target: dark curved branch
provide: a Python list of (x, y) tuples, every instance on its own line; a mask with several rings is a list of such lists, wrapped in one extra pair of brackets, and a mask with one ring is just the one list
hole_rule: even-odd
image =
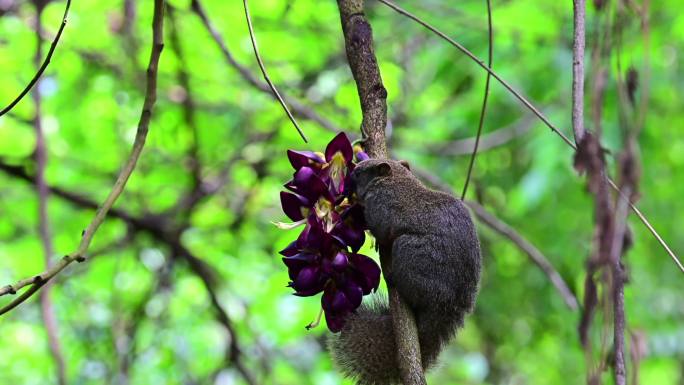
[[(428, 23), (398, 6), (386, 0), (378, 0), (400, 14), (407, 17), (423, 26), (449, 43), (467, 56), (483, 69), (489, 73), (527, 108), (566, 143), (570, 147), (577, 152), (577, 146), (542, 114), (538, 109), (495, 72), (462, 45)], [(656, 239), (680, 270), (684, 273), (684, 265), (637, 207), (631, 201), (629, 203), (630, 208)], [(625, 195), (611, 179), (607, 175), (603, 175), (607, 182), (619, 195)]]
[[(130, 226), (131, 230), (135, 232), (144, 232), (171, 249), (174, 255), (185, 261), (191, 272), (201, 280), (208, 294), (218, 322), (227, 329), (230, 339), (229, 349), (226, 353), (226, 362), (234, 365), (248, 384), (256, 384), (255, 376), (249, 371), (242, 358), (244, 354), (241, 349), (238, 341), (238, 337), (227, 312), (219, 302), (216, 288), (217, 274), (213, 268), (203, 260), (194, 254), (180, 242), (179, 230), (167, 225), (172, 222), (171, 218), (152, 216), (138, 217), (124, 210), (114, 208), (107, 213), (108, 217), (120, 219)], [(79, 207), (93, 209), (97, 208), (97, 203), (91, 199), (58, 187), (48, 186), (49, 192)], [(8, 165), (0, 160), (0, 170), (10, 176), (35, 184), (37, 179), (31, 175), (23, 167)], [(22, 300), (29, 297), (43, 285), (44, 281), (36, 281), (26, 292), (22, 293)], [(11, 285), (0, 288), (0, 294), (13, 294)], [(180, 223), (181, 228), (184, 224)]]
[[(31, 94), (35, 108), (33, 124), (36, 140), (34, 155), (36, 167), (36, 190), (38, 197), (38, 231), (43, 251), (46, 269), (52, 265), (53, 247), (48, 210), (48, 200), (49, 192), (45, 179), (45, 171), (47, 164), (47, 146), (42, 123), (42, 100), (38, 87)], [(41, 313), (47, 337), (49, 350), (55, 365), (56, 378), (58, 385), (67, 385), (66, 367), (59, 337), (58, 324), (56, 317), (51, 294), (52, 282), (48, 282), (40, 294), (40, 301)], [(34, 58), (34, 62), (37, 68), (41, 65), (41, 58), (43, 43), (41, 36), (43, 28), (41, 20), (43, 5), (37, 0), (34, 4), (36, 11), (36, 52)]]
[[(474, 164), (477, 153), (484, 122), (489, 94), (491, 74), (487, 73), (486, 78), (484, 94), (479, 120), (477, 133), (469, 164), (465, 182), (464, 185), (461, 196), (461, 200), (464, 200), (466, 195)], [(490, 0), (486, 0), (488, 20), (488, 67), (492, 69), (493, 51), (493, 41), (491, 1)]]
[(543, 254), (536, 247), (523, 237), (511, 227), (490, 213), (482, 206), (476, 202), (472, 201), (463, 201), (473, 211), (477, 219), (489, 227), (510, 240), (522, 251), (526, 254), (533, 263), (539, 267), (556, 289), (569, 309), (573, 311), (578, 310), (578, 301), (563, 278)]
[[(364, 14), (364, 0), (337, 0), (349, 65), (357, 86), (363, 118), (361, 129), (364, 140), (364, 147), (371, 158), (387, 158), (385, 131), (387, 124), (387, 92), (383, 85), (373, 47), (372, 30)], [(421, 362), (420, 347), (415, 319), (411, 310), (403, 301), (394, 287), (388, 285), (390, 310), (397, 349), (396, 358), (402, 382), (406, 385), (425, 385), (426, 383)], [(387, 266), (382, 266), (383, 270), (387, 272)], [(386, 259), (381, 257), (381, 262)]]
[[(221, 37), (220, 33), (211, 22), (207, 14), (199, 0), (192, 0), (191, 5), (191, 9), (200, 19), (205, 28), (209, 33), (216, 44), (219, 48), (227, 63), (236, 70), (244, 80), (260, 91), (275, 97), (271, 89), (267, 83), (260, 80), (251, 72), (249, 68), (239, 63), (232, 54), (227, 45)], [(334, 132), (342, 132), (342, 128), (333, 123), (296, 99), (282, 93), (281, 95), (285, 103), (291, 107), (294, 114), (298, 116), (315, 122), (327, 130)]]
[[(527, 255), (532, 262), (539, 267), (560, 294), (568, 308), (574, 311), (578, 309), (578, 301), (566, 282), (546, 257), (541, 252), (541, 251), (509, 225), (489, 212), (482, 206), (476, 202), (472, 201), (463, 201), (473, 212), (479, 221), (510, 240), (523, 252)], [(429, 173), (419, 169), (413, 168), (414, 173), (430, 185), (437, 189), (448, 193), (453, 194), (453, 189), (435, 176)]]
[(252, 23), (249, 9), (248, 0), (243, 0), (243, 4), (247, 23), (251, 42), (258, 65), (266, 82), (281, 106), (305, 143), (309, 142), (308, 141), (305, 135), (292, 114), (275, 86), (271, 80), (267, 72), (264, 64), (259, 53), (258, 45), (256, 39)]
[[(63, 257), (54, 265), (38, 275), (24, 279), (0, 289), (0, 296), (14, 292), (32, 284), (32, 288), (26, 293), (33, 293), (69, 265), (75, 261), (81, 262), (85, 260), (85, 255), (92, 240), (99, 227), (104, 221), (109, 211), (123, 191), (127, 181), (134, 170), (138, 159), (143, 149), (149, 128), (152, 112), (156, 99), (156, 93), (158, 66), (159, 59), (163, 48), (163, 14), (164, 0), (154, 0), (154, 13), (152, 26), (153, 30), (153, 39), (150, 60), (147, 72), (147, 84), (144, 102), (132, 151), (128, 159), (108, 196), (82, 235), (81, 241), (77, 250)], [(0, 309), (0, 315), (4, 314), (31, 296), (29, 295), (22, 295)]]
[(67, 0), (64, 13), (61, 24), (46, 56), (42, 64), (34, 76), (24, 89), (20, 93), (11, 103), (0, 111), (0, 117), (11, 110), (14, 106), (20, 102), (22, 98), (26, 95), (37, 82), (49, 64), (56, 48), (59, 40), (66, 25), (69, 9), (71, 4), (71, 0)]
[[(526, 116), (511, 124), (497, 129), (481, 136), (478, 148), (479, 153), (493, 149), (502, 146), (519, 137), (527, 133), (532, 128), (535, 121), (532, 116), (526, 115)], [(471, 154), (477, 138), (475, 136), (443, 143), (437, 143), (427, 146), (425, 153), (437, 153), (443, 156), (457, 156)]]

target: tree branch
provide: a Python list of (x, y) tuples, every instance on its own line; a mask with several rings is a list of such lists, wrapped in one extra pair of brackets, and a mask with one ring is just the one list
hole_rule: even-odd
[[(532, 117), (528, 115), (509, 125), (497, 129), (481, 136), (479, 141), (478, 152), (482, 152), (502, 146), (514, 139), (526, 134), (532, 128), (535, 121)], [(471, 154), (476, 141), (478, 137), (471, 137), (443, 143), (437, 143), (427, 146), (425, 153), (437, 153), (444, 156), (457, 156)]]
[[(477, 133), (471, 156), (465, 181), (461, 196), (461, 200), (464, 200), (466, 195), (479, 145), (481, 135), (483, 127), (489, 93), (491, 74), (487, 73), (486, 78), (484, 94), (479, 120)], [(491, 2), (490, 0), (486, 0), (488, 20), (488, 67), (492, 69), (493, 52), (492, 19)]]
[[(245, 80), (258, 90), (275, 97), (271, 89), (267, 83), (261, 81), (245, 66), (239, 63), (234, 57), (218, 31), (209, 19), (202, 5), (199, 0), (192, 0), (191, 5), (192, 11), (198, 16), (225, 58), (226, 62), (238, 72), (244, 80)], [(340, 127), (325, 118), (309, 107), (294, 99), (285, 94), (281, 94), (282, 98), (286, 104), (290, 106), (294, 114), (317, 123), (327, 130), (334, 132), (339, 132), (344, 131)]]
[[(34, 155), (36, 166), (36, 187), (38, 198), (38, 231), (42, 246), (46, 269), (52, 265), (53, 246), (49, 222), (48, 207), (48, 197), (49, 193), (44, 177), (47, 160), (47, 151), (44, 132), (42, 126), (42, 102), (38, 85), (31, 93), (35, 108), (33, 123), (36, 139)], [(48, 340), (48, 346), (56, 368), (57, 384), (62, 385), (67, 384), (65, 363), (58, 335), (58, 326), (51, 296), (51, 282), (46, 284), (40, 295), (41, 312)], [(36, 50), (34, 61), (36, 67), (40, 66), (43, 42), (41, 35), (43, 29), (41, 19), (44, 4), (39, 1), (34, 1), (36, 12)], [(35, 83), (39, 85), (39, 80)]]
[(474, 201), (465, 201), (466, 205), (472, 209), (476, 217), (483, 223), (500, 234), (508, 238), (522, 251), (527, 254), (530, 260), (542, 270), (559, 293), (570, 310), (575, 311), (578, 309), (578, 303), (576, 298), (565, 281), (548, 260), (537, 248), (524, 238), (511, 227), (487, 211), (485, 208)]
[(275, 86), (269, 76), (259, 53), (258, 46), (253, 28), (249, 9), (248, 0), (243, 0), (243, 4), (250, 38), (255, 56), (259, 67), (266, 82), (279, 103), (298, 132), (306, 144), (308, 142), (307, 138), (298, 124)]
[(347, 56), (352, 74), (357, 86), (363, 118), (361, 128), (362, 135), (366, 139), (364, 146), (371, 158), (387, 158), (387, 153), (385, 138), (385, 131), (387, 124), (387, 91), (383, 85), (373, 47), (371, 27), (364, 15), (364, 0), (338, 0)]
[[(489, 212), (482, 206), (474, 201), (463, 201), (473, 212), (479, 221), (510, 240), (522, 251), (526, 254), (533, 263), (539, 267), (556, 289), (570, 310), (576, 311), (578, 308), (578, 301), (566, 282), (549, 261), (533, 244), (517, 232), (510, 226)], [(453, 189), (435, 176), (420, 169), (413, 168), (414, 173), (429, 184), (441, 191), (453, 194)]]
[[(188, 267), (202, 282), (208, 294), (216, 315), (217, 321), (225, 327), (230, 337), (229, 349), (226, 353), (226, 361), (234, 365), (248, 384), (257, 384), (254, 375), (249, 371), (242, 358), (243, 354), (238, 341), (238, 337), (226, 311), (220, 303), (216, 291), (216, 274), (213, 268), (180, 243), (179, 229), (171, 228), (164, 224), (172, 222), (170, 218), (150, 217), (137, 217), (121, 209), (113, 209), (106, 213), (108, 217), (118, 218), (129, 224), (134, 231), (143, 231), (150, 234), (153, 238), (169, 247), (177, 257), (181, 258), (187, 263)], [(47, 186), (50, 192), (80, 207), (93, 209), (97, 207), (96, 202), (72, 192), (56, 187)], [(20, 167), (8, 165), (0, 161), (0, 170), (11, 176), (36, 184), (36, 179)], [(28, 293), (27, 298), (41, 287), (42, 283), (33, 285), (24, 294)], [(11, 287), (0, 288), (0, 295), (6, 294)], [(180, 228), (185, 225), (181, 223)]]
[[(387, 92), (383, 85), (373, 47), (372, 28), (364, 16), (364, 0), (337, 0), (349, 65), (356, 83), (363, 117), (361, 129), (364, 140), (364, 147), (371, 158), (386, 158), (388, 154), (385, 139), (385, 131), (387, 124)], [(396, 358), (402, 381), (405, 385), (422, 385), (426, 384), (421, 362), (420, 347), (415, 319), (411, 310), (403, 301), (394, 287), (388, 286), (390, 308), (397, 350)], [(387, 266), (382, 266), (383, 270), (387, 272)], [(381, 263), (387, 259), (381, 258)]]
[[(25, 286), (32, 285), (35, 289), (26, 292), (33, 293), (74, 261), (84, 262), (87, 250), (97, 230), (106, 218), (107, 214), (123, 191), (127, 181), (135, 168), (138, 159), (143, 149), (148, 131), (153, 107), (156, 100), (156, 92), (158, 63), (163, 47), (163, 14), (164, 0), (154, 0), (153, 31), (153, 41), (149, 65), (147, 71), (147, 84), (144, 102), (131, 154), (128, 159), (106, 200), (98, 210), (95, 216), (84, 232), (81, 241), (77, 250), (65, 256), (57, 263), (40, 274), (32, 277), (21, 280), (13, 285), (0, 289), (0, 296), (9, 293), (14, 293)], [(22, 295), (0, 309), (0, 315), (4, 314), (26, 300), (31, 295)]]
[[(564, 134), (543, 114), (530, 102), (511, 86), (502, 78), (462, 45), (428, 23), (398, 6), (386, 0), (378, 0), (398, 13), (407, 17), (421, 25), (437, 35), (449, 43), (467, 56), (479, 66), (490, 74), (528, 109), (565, 142), (568, 146), (577, 152), (577, 146)], [(684, 273), (684, 266), (677, 256), (657, 232), (647, 219), (633, 203), (629, 202), (630, 207), (667, 253), (680, 270)], [(619, 189), (617, 185), (606, 175), (604, 177), (609, 185), (619, 194), (624, 195)]]
[(585, 0), (573, 0), (573, 24), (574, 28), (573, 41), (573, 70), (572, 93), (572, 125), (575, 138), (575, 143), (578, 145), (584, 135), (584, 63), (585, 39), (585, 11), (586, 7)]
[(67, 22), (67, 17), (71, 3), (71, 0), (66, 1), (65, 9), (61, 24), (46, 56), (42, 64), (39, 68), (37, 72), (27, 85), (11, 103), (0, 111), (0, 117), (11, 110), (14, 106), (20, 102), (22, 98), (26, 95), (37, 82), (49, 64)]

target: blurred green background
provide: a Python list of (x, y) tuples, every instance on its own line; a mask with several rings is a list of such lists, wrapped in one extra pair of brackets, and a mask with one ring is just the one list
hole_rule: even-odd
[[(108, 219), (96, 235), (88, 262), (72, 265), (56, 278), (51, 294), (69, 384), (245, 384), (245, 370), (260, 384), (348, 384), (336, 373), (325, 350), (326, 327), (303, 329), (318, 313), (320, 297), (293, 297), (278, 251), (297, 235), (270, 224), (285, 219), (277, 195), (292, 171), (285, 154), (286, 149), (322, 150), (335, 132), (297, 114), (310, 143), (305, 145), (270, 94), (246, 79), (246, 72), (263, 85), (252, 51), (241, 1), (202, 0), (201, 5), (235, 61), (228, 61), (188, 1), (173, 0), (165, 22), (165, 46), (160, 63), (157, 103), (143, 156), (116, 208), (136, 220)], [(83, 0), (73, 2), (64, 35), (38, 87), (44, 107), (41, 116), (48, 151), (47, 184), (100, 203), (105, 197), (130, 150), (144, 96), (144, 82), (151, 41), (152, 1)], [(431, 384), (584, 384), (588, 365), (577, 334), (580, 312), (568, 309), (548, 279), (511, 241), (478, 223), (485, 263), (477, 307), (428, 378)], [(497, 84), (492, 82), (483, 149), (476, 162), (469, 194), (543, 251), (580, 299), (583, 295), (586, 259), (592, 249), (593, 201), (572, 165), (572, 151)], [(395, 156), (432, 173), (460, 193), (465, 177), (472, 137), (476, 132), (485, 78), (484, 72), (463, 55), (416, 24), (376, 2), (368, 0), (367, 9), (389, 105), (389, 143)], [(684, 50), (684, 14), (679, 0), (660, 0), (650, 3), (650, 47), (646, 46), (638, 16), (626, 9), (620, 51), (614, 48), (606, 62), (608, 74), (602, 124), (611, 169), (622, 142), (618, 120), (617, 68), (635, 67), (650, 90), (648, 114), (639, 141), (642, 170), (640, 207), (675, 251), (684, 252), (684, 239), (679, 221), (684, 213), (684, 70), (679, 57)], [(331, 0), (263, 0), (250, 2), (262, 56), (279, 90), (353, 137), (358, 136), (361, 117), (357, 92), (346, 60), (337, 4)], [(495, 69), (546, 113), (569, 136), (572, 50), (572, 2), (549, 0), (495, 0), (493, 6)], [(637, 365), (628, 359), (630, 384), (684, 385), (684, 276), (641, 224), (630, 216), (636, 246), (624, 257), (629, 280), (625, 290), (628, 358), (634, 349), (642, 356)], [(38, 229), (38, 196), (34, 185), (4, 169), (0, 169), (0, 287), (46, 269)], [(38, 295), (0, 319), (0, 384), (57, 384)], [(36, 11), (31, 1), (0, 0), (0, 104), (9, 103), (35, 73)], [(485, 59), (487, 51), (485, 1), (422, 0), (401, 2)], [(0, 163), (35, 174), (34, 105), (28, 96), (0, 121)], [(56, 257), (73, 251), (95, 211), (54, 193), (49, 200), (49, 222)], [(604, 22), (615, 23), (618, 4), (612, 0), (601, 13), (587, 4), (587, 96), (593, 87), (590, 52)], [(44, 54), (59, 25), (65, 3), (51, 1), (42, 13)], [(611, 322), (598, 313), (591, 335), (596, 353), (587, 359), (596, 365), (602, 337), (612, 338)], [(197, 167), (208, 195), (188, 204)], [(226, 311), (231, 331), (217, 314), (217, 307)], [(642, 3), (618, 1), (623, 6), (644, 7)], [(363, 252), (376, 256), (368, 241)], [(612, 384), (611, 369), (601, 379)]]

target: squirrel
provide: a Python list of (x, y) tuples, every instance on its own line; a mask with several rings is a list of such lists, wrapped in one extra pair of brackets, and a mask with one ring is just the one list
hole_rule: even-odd
[[(363, 207), (367, 226), (376, 241), (387, 284), (395, 289), (413, 312), (416, 319), (423, 369), (427, 370), (434, 364), (441, 350), (463, 324), (465, 314), (472, 310), (478, 290), (481, 262), (479, 241), (469, 212), (461, 201), (448, 194), (428, 189), (411, 172), (407, 163), (384, 159), (368, 159), (359, 163), (351, 174), (352, 190)], [(333, 361), (345, 376), (355, 379), (359, 385), (386, 385), (400, 383), (392, 321), (387, 300), (375, 298), (371, 303), (365, 303), (350, 315), (340, 333), (332, 336), (327, 342)]]

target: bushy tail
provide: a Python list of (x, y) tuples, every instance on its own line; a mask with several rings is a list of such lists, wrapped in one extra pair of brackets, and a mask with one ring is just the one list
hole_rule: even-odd
[(377, 297), (364, 303), (357, 309), (356, 313), (349, 316), (344, 327), (340, 333), (332, 335), (328, 341), (328, 347), (333, 361), (339, 369), (345, 376), (356, 380), (359, 385), (385, 385), (399, 383), (399, 372), (396, 362), (396, 350), (391, 316), (386, 298)]
[[(345, 376), (356, 380), (358, 385), (388, 385), (400, 383), (400, 376), (396, 358), (395, 342), (392, 321), (386, 298), (377, 296), (368, 303), (364, 303), (354, 314), (350, 316), (341, 332), (330, 337), (328, 341), (328, 347), (334, 363)], [(462, 314), (444, 320), (443, 311), (437, 314), (431, 312), (421, 314), (417, 320), (419, 336), (421, 343), (422, 363), (424, 368), (428, 368), (434, 364), (440, 351), (462, 321)]]

